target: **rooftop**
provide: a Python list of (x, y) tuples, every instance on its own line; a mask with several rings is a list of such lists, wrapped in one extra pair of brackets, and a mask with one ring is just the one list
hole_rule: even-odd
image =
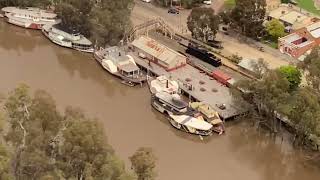
[[(223, 119), (227, 119), (235, 116), (247, 111), (244, 107), (240, 107), (234, 103), (228, 87), (222, 85), (217, 81), (202, 73), (198, 70), (188, 64), (182, 68), (181, 68), (169, 73), (159, 66), (151, 62), (151, 66), (145, 61), (137, 57), (135, 60), (137, 64), (146, 68), (147, 68), (154, 73), (158, 75), (165, 75), (168, 77), (170, 77), (178, 82), (180, 88), (184, 91), (188, 93), (197, 100), (208, 104), (218, 112)], [(217, 105), (222, 105), (220, 104), (224, 104), (226, 108), (221, 110)], [(138, 56), (132, 52), (131, 55), (135, 57)], [(191, 79), (191, 82), (186, 82), (186, 79)], [(189, 88), (190, 85), (192, 85), (192, 89)], [(199, 83), (200, 81), (205, 83)], [(215, 89), (215, 91), (212, 90)]]
[(282, 15), (279, 19), (288, 23), (289, 23), (293, 25), (294, 23), (301, 22), (308, 18), (309, 17), (299, 12), (295, 11), (290, 11), (289, 13)]
[(27, 7), (27, 8), (9, 7), (5, 7), (1, 10), (5, 12), (12, 13), (28, 15), (36, 17), (52, 18), (56, 18), (58, 16), (55, 13), (44, 10), (37, 8)]
[(188, 106), (185, 102), (181, 100), (180, 96), (176, 94), (170, 94), (166, 92), (158, 92), (157, 94), (156, 92), (156, 97), (157, 97), (162, 100), (173, 106), (174, 106), (180, 109), (186, 108)]
[(306, 28), (309, 32), (314, 38), (319, 38), (320, 36), (320, 21), (318, 22), (316, 22), (306, 27)]
[(238, 67), (239, 66), (249, 71), (254, 72), (255, 72), (255, 66), (254, 66), (256, 62), (256, 60), (250, 59), (243, 59), (238, 63)]
[(286, 7), (280, 6), (280, 7), (272, 11), (270, 11), (270, 12), (268, 16), (269, 16), (276, 19), (280, 19), (281, 15), (282, 17), (283, 15), (288, 13), (289, 11), (288, 7)]
[(145, 36), (141, 36), (133, 41), (132, 44), (133, 45), (138, 48), (143, 50), (147, 53), (168, 64), (169, 64), (177, 58), (184, 58), (186, 57), (177, 52), (173, 50), (166, 46), (159, 43), (155, 40)]
[[(313, 40), (310, 40), (306, 37), (300, 36), (300, 35), (296, 33), (292, 33), (279, 39), (281, 41), (283, 41), (288, 44), (292, 44), (292, 45), (300, 48), (308, 45), (314, 42)], [(297, 41), (300, 40), (302, 41)]]
[(282, 39), (287, 43), (292, 43), (292, 42), (302, 38), (299, 34), (295, 33), (292, 33), (286, 36), (281, 38)]
[(101, 50), (101, 53), (105, 55), (103, 56), (107, 59), (112, 61), (113, 62), (119, 64), (117, 63), (124, 62), (128, 62), (129, 60), (129, 58), (124, 51), (117, 46), (114, 46)]
[(45, 26), (44, 28), (45, 30), (49, 30), (50, 28), (51, 27), (55, 29), (56, 29), (56, 31), (55, 33), (62, 36), (63, 38), (68, 39), (68, 38), (64, 36), (66, 35), (61, 33), (61, 32), (66, 33), (70, 35), (79, 38), (76, 40), (71, 40), (73, 44), (78, 44), (91, 46), (92, 44), (93, 43), (84, 36), (80, 34), (78, 30), (66, 26), (61, 23), (58, 24), (50, 25)]
[(306, 26), (310, 24), (315, 21), (315, 18), (309, 15), (299, 11), (300, 10), (290, 7), (287, 5), (282, 4), (277, 8), (269, 12), (268, 16), (273, 18), (278, 19), (291, 24), (293, 29), (298, 29)]
[(60, 30), (72, 35), (80, 35), (80, 31), (75, 28), (73, 28), (69, 26), (62, 24), (64, 23), (60, 23), (58, 24), (54, 24), (53, 27)]
[(129, 73), (134, 71), (138, 71), (139, 69), (136, 65), (131, 62), (118, 66), (120, 70), (121, 68), (121, 70), (126, 72)]
[(212, 127), (213, 126), (205, 121), (201, 120), (200, 120), (196, 118), (189, 116), (185, 115), (181, 115), (175, 116), (176, 115), (171, 115), (172, 118), (177, 122), (181, 124), (195, 128), (201, 130), (210, 130)]

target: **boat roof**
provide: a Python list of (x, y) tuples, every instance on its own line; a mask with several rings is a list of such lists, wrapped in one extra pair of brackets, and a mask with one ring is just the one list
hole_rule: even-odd
[[(51, 26), (52, 28), (57, 29), (57, 30), (71, 35), (74, 36), (81, 37), (77, 40), (72, 40), (72, 43), (74, 43), (78, 44), (91, 46), (92, 44), (92, 42), (82, 35), (80, 33), (76, 28), (66, 27), (68, 26), (61, 24), (63, 23), (58, 23), (60, 24), (55, 24)], [(50, 29), (50, 25), (44, 27), (45, 30), (49, 30)], [(64, 35), (60, 34), (62, 36), (65, 38)]]
[(55, 18), (58, 16), (55, 13), (44, 10), (37, 8), (29, 7), (25, 8), (13, 7), (5, 7), (1, 9), (3, 12), (12, 13), (23, 14), (32, 16), (37, 17), (51, 18)]
[(208, 104), (201, 102), (192, 102), (191, 104), (190, 102), (190, 107), (194, 109), (196, 109), (200, 112), (205, 116), (210, 119), (213, 119), (209, 122), (212, 124), (218, 124), (222, 122), (218, 113), (213, 107)]
[(209, 122), (214, 125), (221, 124), (223, 121), (220, 119), (215, 119)]
[[(151, 81), (151, 87), (156, 89), (158, 91), (164, 91), (169, 93), (176, 92), (178, 91), (179, 87), (178, 83), (175, 81), (168, 79), (166, 76), (162, 75)], [(168, 82), (168, 86), (167, 88), (167, 84)]]
[(125, 51), (120, 48), (117, 46), (113, 46), (105, 49), (100, 50), (98, 53), (103, 55), (105, 59), (110, 60), (114, 63), (120, 63), (129, 62), (130, 59), (128, 55), (126, 55)]
[(180, 124), (181, 124), (200, 130), (210, 130), (212, 127), (213, 126), (209, 123), (208, 123), (205, 121), (195, 118), (191, 116), (185, 115), (170, 115), (172, 119)]
[(118, 66), (120, 70), (121, 69), (123, 71), (127, 72), (127, 73), (135, 71), (138, 71), (139, 69), (136, 64), (135, 64), (131, 62)]
[(65, 32), (72, 35), (80, 35), (80, 31), (76, 28), (65, 25), (62, 23), (58, 23), (60, 24), (54, 24), (53, 27), (57, 29)]
[(186, 102), (182, 101), (180, 96), (177, 94), (170, 94), (166, 92), (158, 92), (157, 94), (156, 92), (156, 97), (166, 102), (171, 105), (176, 107), (180, 109), (185, 108), (188, 106)]

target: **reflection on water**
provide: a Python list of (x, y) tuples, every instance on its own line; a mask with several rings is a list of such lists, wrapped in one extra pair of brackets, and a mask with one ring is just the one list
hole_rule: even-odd
[[(8, 26), (4, 21), (3, 23), (1, 18), (0, 27), (0, 47), (5, 49), (8, 50), (14, 50), (26, 52), (34, 50), (37, 46), (44, 45), (43, 42), (41, 45), (42, 34), (38, 31), (32, 31), (18, 27), (14, 26)], [(25, 43), (19, 43), (22, 39)]]
[(34, 89), (43, 89), (49, 92), (56, 100), (59, 110), (68, 105), (77, 106), (85, 110), (89, 115), (97, 118), (102, 121), (107, 133), (110, 142), (125, 162), (129, 163), (128, 158), (138, 147), (147, 146), (154, 148), (158, 159), (159, 180), (192, 180), (196, 179), (203, 180), (219, 179), (224, 180), (279, 180), (320, 180), (320, 171), (316, 166), (305, 160), (305, 152), (293, 149), (286, 139), (282, 142), (269, 137), (268, 133), (256, 131), (245, 122), (233, 122), (227, 124), (227, 134), (222, 136), (214, 135), (210, 137), (206, 137), (202, 140), (197, 136), (184, 133), (173, 128), (164, 117), (150, 106), (150, 93), (146, 87), (137, 87), (131, 88), (121, 84), (119, 80), (103, 70), (91, 55), (82, 53), (69, 49), (62, 48), (52, 43), (42, 36), (41, 32), (24, 29), (9, 25), (0, 20), (0, 92), (6, 93), (20, 83), (27, 83)]

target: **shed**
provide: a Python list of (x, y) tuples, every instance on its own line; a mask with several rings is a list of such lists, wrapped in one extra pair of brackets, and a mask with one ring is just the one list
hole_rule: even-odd
[(146, 59), (152, 61), (162, 67), (168, 71), (170, 71), (186, 65), (187, 58), (183, 55), (158, 42), (155, 40), (145, 36), (141, 36), (133, 41), (132, 44), (133, 48), (139, 52), (137, 53), (142, 53), (146, 55)]
[(228, 84), (228, 80), (232, 79), (231, 78), (231, 77), (219, 70), (215, 70), (213, 71), (212, 72), (212, 77), (216, 79), (216, 80), (224, 85), (227, 85)]

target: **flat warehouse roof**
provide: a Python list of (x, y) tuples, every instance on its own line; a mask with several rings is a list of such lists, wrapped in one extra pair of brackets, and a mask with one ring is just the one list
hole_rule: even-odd
[(159, 43), (155, 40), (145, 36), (142, 36), (137, 39), (135, 39), (132, 43), (132, 45), (140, 49), (141, 49), (152, 56), (168, 64), (169, 64), (177, 59), (177, 58), (182, 59), (186, 59), (186, 57), (175, 51), (171, 49), (166, 46)]

